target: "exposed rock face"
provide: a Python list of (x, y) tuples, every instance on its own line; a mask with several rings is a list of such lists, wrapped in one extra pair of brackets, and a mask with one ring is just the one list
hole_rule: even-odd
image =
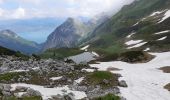
[(54, 32), (53, 32), (48, 36), (47, 41), (42, 45), (44, 45), (42, 49), (43, 49), (43, 51), (50, 48), (55, 48), (68, 47), (68, 48), (76, 46), (82, 43), (83, 43), (84, 39), (90, 35), (95, 28), (110, 18), (105, 14), (101, 13), (103, 14), (97, 16), (93, 18), (87, 22), (82, 22), (81, 20), (77, 19), (69, 18), (61, 25), (54, 30)]
[(38, 51), (39, 49), (40, 51), (40, 47), (37, 43), (30, 41), (26, 40), (22, 38), (15, 33), (10, 30), (3, 30), (1, 31), (0, 32), (0, 46), (2, 46), (13, 50), (22, 52), (27, 54), (30, 53), (34, 53)]
[(77, 43), (81, 37), (85, 35), (87, 28), (84, 23), (78, 20), (72, 18), (68, 18), (64, 23), (55, 29), (55, 31), (50, 34), (47, 40), (44, 45), (43, 50), (50, 49), (48, 48), (52, 48), (56, 47), (54, 48), (69, 47), (74, 47)]

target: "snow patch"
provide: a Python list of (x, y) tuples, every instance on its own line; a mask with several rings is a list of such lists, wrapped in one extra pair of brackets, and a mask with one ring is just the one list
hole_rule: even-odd
[(147, 48), (143, 51), (149, 51), (150, 49), (151, 48)]
[(79, 49), (82, 50), (87, 51), (87, 49), (88, 49), (90, 45), (88, 45)]
[(82, 69), (82, 71), (90, 72), (94, 72), (96, 70), (94, 69)]
[(166, 39), (168, 37), (166, 36), (164, 37), (163, 37), (157, 40), (157, 41), (161, 41)]
[(83, 92), (79, 91), (73, 91), (68, 88), (68, 86), (59, 87), (53, 88), (46, 88), (42, 86), (36, 85), (27, 84), (23, 83), (18, 83), (16, 84), (11, 84), (12, 89), (10, 90), (14, 91), (15, 91), (15, 90), (17, 86), (28, 87), (40, 92), (42, 94), (43, 100), (46, 100), (52, 97), (52, 96), (59, 95), (63, 95), (67, 94), (72, 93), (75, 95), (75, 99), (82, 99), (88, 96)]
[(80, 83), (84, 80), (84, 77), (82, 77), (74, 81), (75, 82), (79, 84)]
[(62, 76), (58, 77), (55, 77), (49, 78), (54, 81), (58, 80), (62, 78)]
[(164, 15), (164, 16), (161, 21), (157, 22), (160, 23), (164, 21), (168, 18), (170, 17), (170, 10), (166, 11), (166, 13)]
[(132, 26), (135, 26), (139, 24), (140, 22), (140, 21), (136, 23)]
[(130, 38), (135, 34), (137, 33), (134, 32), (132, 33), (125, 38)]
[(157, 12), (153, 12), (150, 16), (150, 17), (163, 13), (163, 11), (155, 11)]
[(156, 35), (166, 33), (170, 32), (170, 30), (166, 30), (164, 31), (163, 31), (155, 33)]
[(125, 44), (129, 46), (130, 45), (138, 44), (139, 43), (143, 41), (144, 40), (131, 40), (125, 43)]
[(99, 57), (99, 54), (95, 53), (97, 52), (92, 51), (92, 55), (93, 54), (97, 57)]
[(138, 44), (137, 44), (133, 46), (126, 48), (129, 49), (140, 47), (146, 44), (148, 42), (143, 42)]
[(10, 73), (21, 72), (28, 72), (30, 70), (12, 70), (14, 71), (9, 71)]

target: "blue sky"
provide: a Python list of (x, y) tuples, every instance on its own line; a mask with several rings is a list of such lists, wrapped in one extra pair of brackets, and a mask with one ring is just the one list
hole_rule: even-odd
[[(91, 18), (100, 13), (104, 12), (108, 12), (112, 14), (116, 13), (123, 5), (128, 4), (134, 0), (0, 0), (0, 20), (4, 20), (2, 21), (9, 20), (24, 20), (37, 18), (41, 19), (44, 18), (48, 18), (65, 19), (69, 17), (80, 17)], [(45, 37), (50, 33), (45, 34), (45, 32), (42, 33), (44, 34), (38, 33), (40, 32), (37, 33), (33, 31), (30, 33), (26, 31), (21, 33), (22, 36), (30, 40), (39, 42), (39, 41), (41, 37), (37, 37), (38, 35), (36, 34), (42, 34), (39, 36), (42, 36), (43, 40), (40, 41), (45, 41)], [(33, 27), (33, 29), (34, 31), (36, 27)], [(0, 23), (1, 27), (3, 23)], [(52, 27), (56, 27), (58, 26), (54, 26)], [(26, 37), (30, 36), (29, 37), (29, 38)], [(37, 39), (35, 38), (36, 36), (37, 38)], [(31, 37), (32, 35), (32, 39)]]

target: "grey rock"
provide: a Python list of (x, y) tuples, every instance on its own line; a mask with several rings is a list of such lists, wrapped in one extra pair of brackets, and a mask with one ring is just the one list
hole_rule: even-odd
[(3, 85), (3, 90), (9, 92), (10, 92), (11, 86), (12, 85), (6, 84)]
[(28, 88), (27, 87), (17, 86), (16, 89), (16, 91), (23, 92), (27, 91)]
[(3, 96), (11, 96), (12, 95), (11, 92), (3, 91), (2, 92)]
[(38, 91), (34, 90), (30, 88), (28, 88), (26, 92), (28, 92), (22, 96), (24, 96), (28, 97), (29, 96), (41, 96), (41, 93)]
[(109, 84), (109, 81), (105, 79), (103, 81), (104, 84)]
[(0, 91), (2, 91), (4, 89), (3, 84), (0, 84)]
[(122, 87), (128, 87), (126, 83), (127, 82), (123, 80), (119, 82), (119, 86)]

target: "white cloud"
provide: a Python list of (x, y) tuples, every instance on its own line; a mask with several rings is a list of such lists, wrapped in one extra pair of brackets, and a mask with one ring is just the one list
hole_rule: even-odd
[(13, 12), (12, 17), (16, 19), (19, 19), (25, 17), (26, 13), (25, 14), (25, 9), (20, 7), (18, 8)]
[(4, 10), (0, 8), (0, 16), (3, 16), (4, 12)]
[(4, 1), (5, 0), (0, 0), (0, 4), (2, 4)]
[[(122, 6), (129, 3), (133, 1), (134, 0), (5, 0), (8, 1), (12, 1), (17, 3), (19, 7), (12, 10), (2, 10), (5, 11), (5, 12), (3, 16), (5, 18), (23, 18), (42, 17), (75, 17), (80, 16), (87, 17), (91, 17), (99, 13), (105, 12), (109, 12), (109, 11), (113, 13), (117, 12)], [(11, 17), (7, 17), (9, 16), (8, 14), (12, 15)], [(1, 12), (0, 10), (1, 18), (2, 16)], [(0, 2), (2, 1), (4, 0), (0, 0)], [(5, 5), (5, 1), (3, 4)], [(6, 5), (8, 5), (7, 3)]]

